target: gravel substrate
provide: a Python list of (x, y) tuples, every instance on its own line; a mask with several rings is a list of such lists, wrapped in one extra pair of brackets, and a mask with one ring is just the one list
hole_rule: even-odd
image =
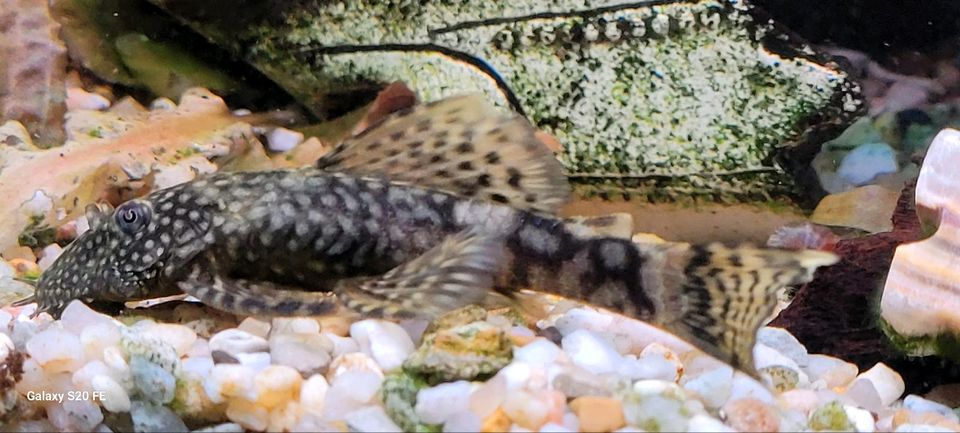
[(0, 310), (0, 352), (7, 368), (0, 370), (8, 431), (186, 431), (193, 428), (208, 431), (738, 431), (854, 430), (859, 431), (959, 431), (958, 416), (951, 407), (913, 395), (903, 397), (904, 384), (898, 374), (881, 363), (864, 372), (841, 360), (809, 353), (789, 334), (778, 328), (762, 328), (755, 363), (767, 381), (764, 385), (646, 324), (582, 307), (570, 308), (528, 328), (510, 313), (465, 308), (431, 323), (364, 320), (350, 324), (304, 318), (261, 320), (246, 318), (238, 325), (199, 313), (200, 306), (183, 304), (173, 312), (181, 323), (159, 323), (151, 319), (124, 318), (125, 324), (74, 301), (56, 322), (45, 314), (29, 320), (32, 307)]

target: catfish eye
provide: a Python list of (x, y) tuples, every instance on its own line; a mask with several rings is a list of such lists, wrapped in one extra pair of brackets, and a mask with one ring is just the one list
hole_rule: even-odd
[(136, 232), (149, 223), (151, 216), (151, 211), (149, 205), (139, 201), (133, 200), (120, 205), (115, 212), (115, 218), (122, 231), (131, 234)]

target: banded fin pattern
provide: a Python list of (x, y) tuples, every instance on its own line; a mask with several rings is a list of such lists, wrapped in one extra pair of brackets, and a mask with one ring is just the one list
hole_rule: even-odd
[(477, 198), (553, 215), (569, 200), (570, 188), (560, 163), (549, 149), (535, 137), (535, 128), (519, 114), (504, 115), (481, 95), (468, 95), (444, 99), (398, 112), (358, 135), (343, 142), (317, 162), (317, 167), (329, 171), (339, 171), (361, 176), (379, 175), (395, 181), (409, 182), (421, 187), (440, 190), (469, 198)]
[(793, 251), (755, 248), (751, 246), (727, 247), (720, 244), (693, 246), (674, 244), (668, 254), (664, 271), (663, 315), (660, 321), (666, 328), (693, 343), (706, 352), (736, 367), (753, 372), (752, 352), (758, 329), (770, 315), (777, 302), (777, 294), (780, 289), (810, 281), (817, 267), (832, 265), (839, 259), (835, 254), (818, 251)]
[(334, 290), (343, 305), (367, 317), (392, 318), (433, 318), (454, 309), (473, 304), (488, 306), (506, 305), (512, 301), (506, 296), (493, 290), (494, 277), (499, 273), (503, 260), (503, 244), (500, 238), (465, 231), (447, 238), (440, 244), (420, 256), (389, 271), (381, 277), (371, 278), (354, 278), (341, 281)]
[(263, 280), (236, 279), (227, 277), (225, 273), (219, 271), (215, 258), (206, 255), (195, 261), (188, 276), (177, 283), (177, 287), (184, 292), (195, 297), (205, 304), (221, 310), (240, 315), (269, 316), (324, 315), (333, 314), (339, 307), (335, 296), (328, 292), (311, 292)]

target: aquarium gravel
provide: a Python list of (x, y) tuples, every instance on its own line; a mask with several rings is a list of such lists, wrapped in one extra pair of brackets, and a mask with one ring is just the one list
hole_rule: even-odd
[[(202, 428), (215, 431), (660, 431), (960, 431), (957, 415), (949, 406), (914, 395), (903, 396), (904, 383), (898, 374), (882, 363), (866, 371), (836, 358), (810, 353), (784, 329), (761, 328), (755, 361), (762, 383), (707, 356), (674, 337), (644, 323), (562, 301), (552, 314), (532, 327), (521, 324), (507, 311), (488, 312), (475, 308), (457, 311), (427, 327), (425, 322), (394, 322), (375, 320), (320, 322), (311, 318), (239, 319), (206, 315), (198, 304), (185, 303), (175, 307), (172, 323), (136, 316), (113, 319), (75, 300), (57, 321), (44, 314), (30, 320), (33, 307), (0, 310), (0, 352), (7, 367), (2, 411), (7, 431), (178, 431)], [(423, 361), (426, 356), (444, 360), (443, 367)]]

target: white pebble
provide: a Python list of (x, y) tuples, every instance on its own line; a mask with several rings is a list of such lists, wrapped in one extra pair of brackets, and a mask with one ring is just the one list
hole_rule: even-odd
[[(0, 278), (5, 278), (12, 277), (16, 276), (16, 269), (4, 259), (0, 258)], [(10, 315), (5, 311), (0, 310), (4, 314)]]
[(16, 348), (12, 340), (6, 334), (0, 333), (0, 360), (6, 360), (10, 353), (12, 351)]
[(340, 375), (352, 371), (368, 371), (383, 377), (383, 373), (378, 364), (371, 358), (367, 355), (361, 352), (355, 352), (342, 355), (333, 360), (330, 365), (326, 374), (326, 377), (330, 382)]
[(209, 398), (215, 403), (221, 403), (230, 397), (239, 397), (252, 401), (256, 399), (256, 395), (254, 391), (253, 380), (256, 372), (249, 367), (238, 364), (216, 364), (211, 371), (209, 376), (204, 379), (203, 386)]
[(328, 383), (322, 374), (314, 374), (302, 384), (300, 394), (300, 402), (302, 407), (306, 410), (314, 412), (321, 415), (323, 412), (327, 392), (330, 388)]
[(271, 151), (278, 152), (286, 152), (293, 149), (304, 140), (304, 134), (299, 132), (280, 127), (276, 127), (267, 134), (268, 147)]
[(344, 419), (351, 431), (368, 432), (379, 432), (398, 433), (402, 431), (392, 420), (380, 406), (371, 406), (353, 411), (345, 415)]
[(178, 355), (182, 356), (186, 354), (197, 339), (197, 335), (195, 331), (186, 326), (175, 324), (169, 324), (164, 323), (160, 324), (155, 324), (142, 331), (145, 335), (154, 337), (171, 345), (176, 351)]
[(385, 372), (400, 368), (403, 362), (415, 349), (414, 345), (409, 335), (404, 329), (395, 323), (379, 320), (364, 320), (353, 323), (350, 327), (350, 335), (358, 344), (361, 350), (375, 360)]
[(376, 395), (383, 381), (383, 377), (373, 372), (367, 371), (348, 371), (334, 378), (330, 391), (328, 389), (328, 397), (330, 397), (330, 392), (342, 389), (344, 395), (350, 399), (357, 402), (364, 403), (370, 402)]
[(271, 354), (264, 352), (256, 352), (254, 353), (240, 353), (235, 356), (237, 360), (240, 364), (251, 368), (256, 371), (259, 371), (271, 365)]
[(844, 406), (844, 410), (846, 415), (853, 425), (856, 432), (860, 432), (871, 433), (875, 431), (875, 421), (873, 415), (870, 411), (852, 406)]
[(53, 210), (54, 203), (53, 199), (42, 190), (35, 190), (30, 199), (20, 205), (20, 211), (29, 216), (43, 216)]
[(774, 398), (771, 392), (762, 384), (752, 378), (741, 372), (738, 371), (734, 373), (732, 386), (728, 400), (737, 400), (745, 398), (752, 398), (757, 399), (765, 403), (770, 404), (774, 404)]
[(62, 313), (60, 321), (64, 329), (78, 336), (88, 327), (96, 325), (107, 325), (118, 326), (116, 321), (109, 316), (95, 311), (90, 308), (80, 300), (73, 300), (67, 306)]
[(542, 365), (554, 363), (563, 352), (561, 348), (549, 340), (542, 338), (536, 338), (529, 343), (521, 347), (515, 347), (513, 350), (513, 359), (519, 361), (535, 365)]
[(496, 375), (503, 377), (506, 388), (511, 390), (524, 387), (530, 379), (533, 374), (533, 369), (531, 365), (524, 362), (514, 361), (509, 364), (500, 370)]
[(324, 405), (324, 418), (328, 420), (343, 419), (345, 414), (370, 404), (382, 384), (383, 378), (375, 373), (361, 370), (362, 371), (347, 371), (335, 377), (326, 393)]
[(695, 377), (685, 381), (683, 385), (684, 389), (695, 393), (700, 396), (706, 406), (713, 409), (717, 409), (723, 406), (730, 397), (732, 391), (734, 371), (732, 367), (726, 365), (722, 365), (716, 369), (702, 373)]
[(482, 384), (471, 394), (469, 405), (471, 412), (482, 418), (485, 418), (494, 412), (501, 404), (507, 392), (507, 386), (505, 377), (497, 373), (493, 378)]
[(54, 243), (47, 246), (43, 248), (40, 255), (40, 259), (37, 263), (41, 270), (45, 270), (49, 268), (60, 255), (62, 254), (63, 248), (58, 245)]
[(571, 431), (576, 432), (580, 431), (580, 421), (576, 414), (571, 412), (563, 414), (562, 421), (562, 425), (566, 428)]
[(332, 343), (320, 334), (287, 333), (272, 335), (269, 341), (270, 354), (274, 363), (292, 367), (305, 374), (310, 374), (320, 370), (328, 365), (331, 359), (329, 352), (332, 347)]
[(320, 324), (316, 320), (309, 318), (273, 318), (270, 329), (271, 335), (298, 333), (316, 334), (320, 332)]
[(545, 423), (549, 414), (551, 408), (550, 404), (523, 390), (514, 390), (506, 395), (502, 404), (502, 408), (508, 417), (519, 425), (529, 428), (537, 428)]
[(949, 407), (943, 404), (929, 400), (914, 394), (910, 394), (905, 397), (903, 401), (903, 407), (918, 413), (931, 412), (939, 414), (949, 419), (954, 422), (958, 422), (958, 415)]
[(298, 398), (303, 379), (298, 371), (290, 367), (278, 365), (274, 365), (264, 369), (258, 373), (254, 379), (254, 389), (257, 396), (257, 404), (269, 408), (280, 407)]
[(883, 405), (887, 406), (898, 400), (905, 390), (905, 383), (900, 375), (885, 364), (881, 362), (865, 372), (861, 373), (857, 378), (871, 381), (877, 391)]
[(571, 430), (562, 425), (551, 422), (543, 425), (539, 430), (540, 433), (572, 433), (576, 431)]
[(577, 330), (563, 337), (562, 342), (563, 350), (573, 363), (595, 374), (611, 373), (615, 372), (622, 358), (612, 344), (592, 332), (585, 330)]
[(873, 411), (880, 411), (884, 406), (882, 399), (878, 391), (872, 381), (865, 379), (856, 379), (850, 386), (846, 387), (842, 396), (844, 401), (863, 408)]
[(462, 380), (450, 383), (443, 383), (436, 386), (422, 389), (417, 392), (415, 411), (422, 421), (429, 424), (442, 424), (452, 420), (454, 415), (468, 411), (470, 404), (471, 383)]
[(904, 433), (942, 433), (955, 432), (955, 430), (945, 427), (932, 425), (918, 424), (906, 423), (899, 426), (893, 431), (897, 433), (903, 432)]
[(83, 348), (78, 337), (71, 333), (57, 328), (51, 327), (37, 334), (26, 343), (26, 349), (29, 355), (46, 370), (50, 372), (75, 371), (83, 365)]
[(692, 432), (736, 432), (736, 430), (726, 425), (719, 420), (711, 416), (703, 414), (696, 414), (690, 418), (687, 428), (687, 431)]
[(110, 107), (110, 101), (105, 97), (96, 93), (88, 92), (82, 88), (70, 87), (66, 91), (67, 94), (66, 103), (67, 110), (71, 111), (80, 110), (103, 110)]
[(631, 355), (626, 355), (617, 368), (617, 375), (635, 380), (640, 379), (651, 379), (671, 381), (677, 381), (678, 375), (677, 364), (661, 356), (653, 355), (636, 358)]
[(456, 432), (477, 432), (481, 431), (483, 421), (480, 417), (473, 413), (468, 411), (455, 414), (443, 426), (443, 432), (447, 432), (451, 433)]
[(806, 348), (791, 334), (783, 328), (773, 327), (762, 327), (757, 334), (757, 343), (763, 344), (775, 350), (779, 353), (793, 360), (799, 367), (803, 368), (808, 365), (808, 353)]
[(331, 356), (335, 358), (348, 353), (360, 352), (359, 345), (351, 337), (343, 337), (330, 332), (325, 331), (320, 334), (332, 343)]
[(209, 356), (195, 356), (193, 357), (189, 357), (184, 359), (181, 364), (181, 371), (187, 375), (192, 375), (199, 378), (207, 377), (210, 373), (215, 365), (213, 359)]
[(127, 393), (120, 384), (110, 377), (106, 375), (97, 375), (92, 378), (91, 385), (94, 391), (101, 393), (101, 397), (100, 404), (107, 410), (114, 413), (129, 412), (131, 408), (131, 401)]
[(92, 379), (98, 375), (107, 375), (111, 373), (111, 369), (99, 360), (93, 360), (88, 362), (81, 368), (72, 373), (71, 380), (74, 386), (79, 390), (92, 390)]
[(237, 329), (228, 329), (217, 333), (210, 338), (209, 345), (211, 351), (222, 351), (234, 356), (240, 353), (244, 353), (263, 352), (268, 350), (269, 344), (265, 339)]
[(855, 379), (859, 371), (856, 365), (834, 357), (817, 354), (809, 355), (806, 370), (809, 375), (811, 381), (822, 381), (827, 388), (834, 388), (846, 386)]
[(252, 317), (245, 318), (238, 326), (237, 329), (262, 338), (266, 339), (269, 335), (271, 328), (271, 323), (269, 322), (262, 321)]
[(90, 359), (102, 358), (105, 349), (109, 347), (115, 347), (120, 344), (121, 336), (118, 325), (111, 323), (96, 323), (83, 329), (80, 335), (80, 340), (86, 357)]
[[(103, 415), (98, 405), (90, 399), (76, 399), (72, 400), (65, 398), (60, 406), (66, 418), (69, 428), (64, 430), (86, 431), (90, 431), (103, 421)], [(55, 425), (60, 424), (54, 420), (55, 416), (51, 418)]]

